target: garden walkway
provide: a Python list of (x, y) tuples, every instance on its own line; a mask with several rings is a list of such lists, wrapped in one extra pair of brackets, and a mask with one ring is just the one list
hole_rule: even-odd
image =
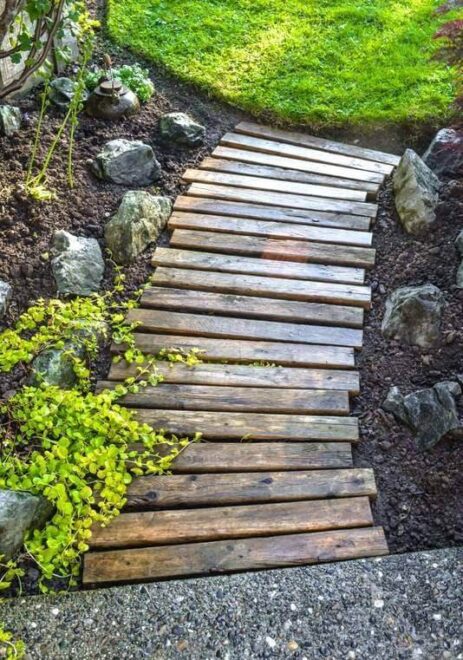
[[(211, 157), (183, 176), (192, 185), (176, 202), (169, 223), (172, 234), (169, 248), (157, 248), (152, 263), (157, 267), (150, 286), (143, 295), (140, 308), (129, 312), (129, 320), (139, 322), (136, 343), (145, 352), (156, 354), (163, 348), (202, 349), (203, 363), (193, 368), (178, 363), (164, 368), (164, 383), (127, 396), (124, 401), (143, 421), (185, 436), (201, 430), (205, 442), (192, 444), (175, 460), (173, 475), (138, 478), (129, 488), (127, 510), (107, 528), (95, 531), (84, 561), (83, 584), (92, 585), (296, 565), (388, 554), (383, 529), (374, 525), (369, 501), (377, 493), (372, 469), (353, 468), (352, 445), (359, 440), (358, 420), (350, 415), (349, 397), (359, 392), (359, 376), (355, 368), (355, 351), (362, 348), (363, 311), (370, 307), (371, 289), (364, 284), (365, 270), (375, 263), (370, 223), (378, 211), (374, 200), (380, 185), (398, 162), (397, 156), (244, 122), (225, 135)], [(136, 371), (122, 363), (113, 365), (104, 386), (110, 387)]]

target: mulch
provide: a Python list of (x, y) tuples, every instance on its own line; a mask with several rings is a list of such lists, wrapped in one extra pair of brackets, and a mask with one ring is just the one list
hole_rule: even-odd
[[(385, 528), (391, 551), (400, 552), (454, 545), (463, 542), (463, 508), (460, 501), (463, 488), (463, 440), (444, 439), (431, 452), (419, 453), (411, 433), (379, 408), (390, 386), (397, 385), (405, 393), (463, 373), (463, 292), (454, 286), (458, 261), (453, 242), (463, 223), (463, 181), (448, 185), (442, 196), (435, 230), (422, 239), (410, 238), (401, 229), (396, 216), (390, 180), (381, 192), (380, 211), (375, 227), (376, 267), (369, 275), (373, 291), (373, 308), (367, 317), (364, 348), (359, 358), (362, 382), (361, 394), (354, 403), (355, 413), (360, 415), (362, 438), (355, 452), (355, 465), (375, 467), (379, 495), (374, 508), (376, 521)], [(0, 278), (11, 282), (14, 287), (13, 300), (2, 326), (10, 325), (37, 297), (55, 297), (56, 289), (51, 271), (49, 253), (54, 232), (61, 229), (98, 239), (103, 247), (104, 225), (117, 208), (127, 188), (97, 181), (89, 170), (88, 163), (108, 140), (120, 137), (141, 140), (151, 145), (162, 166), (163, 177), (156, 185), (156, 192), (174, 198), (184, 189), (180, 176), (187, 167), (194, 166), (212, 151), (222, 135), (245, 116), (238, 110), (211, 100), (204, 94), (152, 68), (157, 93), (135, 118), (109, 123), (82, 116), (76, 137), (75, 154), (75, 189), (69, 190), (66, 183), (66, 150), (62, 149), (53, 162), (49, 175), (50, 186), (58, 193), (58, 200), (41, 204), (29, 201), (17, 188), (26, 171), (38, 108), (38, 100), (33, 94), (20, 103), (25, 115), (25, 125), (20, 134), (10, 139), (0, 137)], [(441, 288), (447, 300), (442, 326), (442, 340), (434, 350), (424, 355), (418, 348), (401, 346), (383, 338), (380, 330), (386, 296), (398, 286), (423, 284), (429, 281)], [(161, 115), (174, 110), (188, 112), (207, 127), (207, 141), (201, 149), (190, 150), (165, 143), (159, 136), (158, 123)], [(149, 250), (125, 270), (128, 296), (146, 281), (152, 271)], [(47, 116), (41, 148), (42, 154), (54, 135), (62, 116), (52, 109)], [(20, 387), (25, 372), (15, 370), (11, 375), (0, 375), (0, 396)], [(110, 260), (106, 259), (105, 289), (110, 289), (114, 273)], [(97, 376), (104, 376), (109, 354), (105, 350), (98, 364)], [(168, 236), (164, 233), (160, 241), (167, 244)], [(34, 589), (35, 579), (30, 579), (30, 590)]]

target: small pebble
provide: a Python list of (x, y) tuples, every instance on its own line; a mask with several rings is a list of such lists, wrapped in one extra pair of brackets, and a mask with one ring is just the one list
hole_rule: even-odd
[(296, 651), (299, 647), (299, 646), (295, 640), (291, 640), (287, 645), (288, 650), (292, 651)]
[(379, 609), (384, 607), (384, 600), (380, 599), (376, 599), (373, 604), (375, 608)]
[(272, 649), (274, 649), (276, 646), (276, 641), (272, 638), (268, 636), (265, 639), (267, 645)]

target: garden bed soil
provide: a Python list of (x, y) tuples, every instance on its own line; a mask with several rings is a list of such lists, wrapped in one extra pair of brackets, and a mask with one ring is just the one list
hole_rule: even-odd
[[(444, 440), (429, 453), (418, 453), (410, 432), (379, 408), (390, 385), (398, 385), (405, 393), (463, 373), (463, 326), (462, 293), (454, 286), (458, 258), (453, 244), (462, 217), (463, 183), (447, 190), (439, 209), (439, 219), (435, 230), (423, 240), (413, 239), (402, 232), (396, 219), (390, 181), (381, 193), (380, 212), (374, 229), (378, 263), (370, 275), (373, 290), (373, 308), (366, 318), (365, 347), (359, 357), (362, 383), (361, 394), (355, 402), (355, 413), (361, 416), (362, 439), (356, 451), (355, 461), (358, 466), (372, 466), (375, 470), (379, 494), (375, 507), (376, 523), (384, 526), (392, 553), (460, 544), (463, 540), (463, 508), (460, 501), (463, 488), (463, 440)], [(210, 100), (198, 91), (177, 82), (153, 68), (156, 95), (135, 118), (110, 124), (83, 116), (76, 136), (75, 155), (75, 189), (67, 189), (65, 153), (61, 152), (54, 160), (49, 175), (50, 185), (59, 193), (56, 201), (39, 204), (28, 200), (17, 188), (26, 171), (38, 108), (38, 100), (32, 96), (20, 103), (25, 115), (25, 125), (18, 137), (0, 139), (0, 278), (12, 282), (14, 289), (13, 299), (3, 324), (8, 325), (38, 297), (55, 297), (56, 289), (50, 267), (50, 242), (55, 231), (61, 229), (102, 240), (105, 223), (117, 208), (127, 188), (97, 181), (89, 171), (88, 162), (108, 140), (120, 137), (141, 140), (151, 145), (164, 170), (155, 190), (174, 199), (183, 189), (181, 175), (185, 169), (198, 163), (211, 152), (221, 136), (244, 117), (241, 112)], [(444, 343), (425, 356), (416, 348), (405, 348), (382, 338), (380, 326), (387, 294), (398, 286), (420, 284), (430, 281), (444, 291), (447, 301), (443, 324)], [(189, 150), (162, 142), (158, 130), (159, 116), (174, 109), (190, 113), (207, 127), (207, 141), (201, 149)], [(150, 264), (151, 249), (125, 270), (128, 296), (146, 281), (152, 271)], [(24, 371), (16, 370), (11, 374), (0, 376), (0, 398), (18, 388), (25, 376)], [(53, 109), (47, 116), (41, 148), (42, 152), (54, 135), (62, 116)], [(104, 377), (109, 363), (109, 352), (106, 347), (97, 366), (95, 377)], [(107, 258), (104, 289), (110, 289), (114, 273), (111, 262)], [(37, 575), (32, 570), (25, 582), (26, 591), (34, 590)], [(166, 232), (160, 242), (168, 243)]]

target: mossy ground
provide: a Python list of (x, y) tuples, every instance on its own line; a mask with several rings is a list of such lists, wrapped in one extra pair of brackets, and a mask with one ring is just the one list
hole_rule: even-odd
[(424, 122), (437, 123), (448, 117), (454, 94), (455, 73), (442, 62), (431, 57), (438, 44), (431, 38), (439, 25), (453, 16), (436, 16), (439, 0), (169, 0), (109, 0), (108, 24), (110, 34), (115, 41), (152, 61), (162, 64), (179, 77), (209, 90), (216, 96), (257, 115), (262, 114), (281, 120), (316, 125), (327, 125)]

